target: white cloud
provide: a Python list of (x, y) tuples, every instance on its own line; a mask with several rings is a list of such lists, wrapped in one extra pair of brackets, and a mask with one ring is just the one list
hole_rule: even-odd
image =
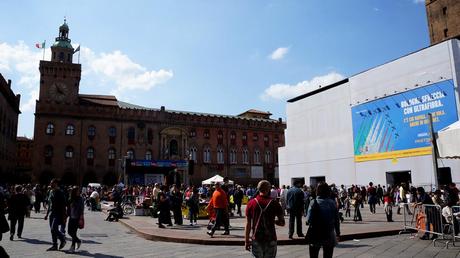
[[(97, 53), (86, 47), (81, 47), (81, 60), (84, 68), (82, 76), (90, 75), (92, 83), (105, 83), (113, 86), (111, 94), (119, 95), (126, 90), (140, 90), (147, 91), (159, 84), (164, 83), (173, 77), (173, 71), (164, 69), (156, 70), (149, 70), (145, 67), (133, 61), (126, 55), (120, 51), (116, 51), (109, 53)], [(39, 71), (38, 66), (43, 54), (42, 50), (36, 49), (33, 44), (27, 45), (22, 40), (16, 44), (0, 43), (0, 70), (4, 76), (8, 75), (13, 81), (14, 86), (17, 90), (16, 94), (21, 94), (21, 112), (27, 112), (34, 111), (36, 100), (39, 94)], [(45, 52), (45, 60), (50, 60), (50, 50), (48, 47)]]
[(289, 47), (280, 47), (275, 50), (270, 54), (269, 58), (273, 60), (278, 60), (283, 59), (285, 55), (289, 52)]
[(271, 100), (284, 100), (298, 96), (317, 89), (321, 86), (326, 86), (333, 83), (345, 78), (344, 76), (336, 72), (331, 72), (325, 75), (315, 77), (310, 80), (306, 80), (293, 85), (289, 84), (280, 83), (271, 85), (267, 88), (261, 96), (261, 99), (266, 101)]
[(119, 96), (124, 90), (140, 90), (147, 91), (160, 84), (164, 83), (173, 77), (173, 71), (162, 69), (156, 71), (154, 70), (149, 70), (141, 65), (136, 63), (120, 51), (115, 51), (111, 53), (105, 53), (97, 54), (88, 48), (82, 47), (82, 56), (84, 56), (81, 63), (86, 63), (85, 66), (89, 67), (88, 73), (94, 73), (103, 83), (112, 83), (116, 86), (110, 93)]

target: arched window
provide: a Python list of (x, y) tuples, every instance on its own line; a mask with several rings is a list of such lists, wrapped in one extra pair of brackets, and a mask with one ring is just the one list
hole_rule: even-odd
[(260, 154), (259, 150), (255, 150), (254, 153), (254, 164), (260, 164)]
[(92, 125), (88, 127), (88, 137), (91, 141), (92, 140), (95, 138), (96, 134), (96, 128)]
[(196, 130), (195, 129), (191, 129), (189, 133), (189, 135), (191, 138), (196, 137)]
[(178, 142), (174, 139), (170, 141), (169, 146), (169, 151), (170, 155), (178, 155)]
[(54, 124), (52, 123), (48, 123), (46, 129), (46, 134), (49, 135), (54, 135)]
[(245, 149), (242, 151), (242, 160), (243, 164), (249, 164), (249, 160), (248, 151), (249, 150)]
[(272, 163), (271, 158), (271, 151), (266, 151), (265, 154), (265, 163), (269, 164)]
[(203, 135), (205, 139), (209, 139), (210, 137), (210, 133), (208, 129), (206, 129), (205, 128), (204, 133)]
[(258, 134), (257, 133), (253, 133), (253, 141), (258, 141), (259, 139)]
[(230, 139), (232, 145), (233, 143), (233, 146), (236, 142), (236, 135), (235, 131), (232, 131), (230, 134)]
[(69, 124), (66, 126), (65, 135), (74, 135), (75, 133), (75, 129), (74, 125), (70, 124)]
[(145, 160), (152, 160), (152, 152), (149, 150), (147, 150), (145, 154)]
[(224, 152), (222, 148), (220, 146), (217, 150), (217, 163), (220, 164), (224, 164)]
[(237, 153), (235, 149), (231, 149), (230, 152), (230, 154), (229, 159), (231, 164), (236, 164), (237, 162), (237, 157), (236, 153)]
[(73, 147), (69, 146), (67, 146), (65, 150), (65, 157), (66, 159), (70, 159), (73, 158), (74, 154), (74, 150)]
[(211, 161), (211, 154), (210, 149), (209, 147), (205, 147), (203, 151), (203, 162), (206, 163), (210, 163)]
[(114, 148), (111, 148), (108, 150), (108, 154), (109, 166), (114, 166), (115, 164), (116, 154), (116, 150)]
[(223, 132), (220, 130), (219, 129), (217, 136), (218, 144), (222, 144), (223, 142)]
[(134, 160), (135, 158), (135, 154), (133, 149), (129, 149), (127, 152), (127, 158), (131, 160)]
[(247, 133), (245, 132), (243, 132), (242, 137), (242, 141), (243, 145), (247, 145)]
[(264, 144), (265, 146), (269, 146), (269, 136), (268, 135), (264, 135)]
[(92, 166), (94, 163), (94, 149), (93, 147), (89, 147), (87, 150), (86, 156), (87, 158), (87, 165)]
[(195, 147), (191, 147), (190, 150), (190, 159), (196, 161), (197, 161), (197, 148)]
[(128, 144), (134, 144), (135, 142), (135, 129), (134, 127), (130, 127), (129, 129), (128, 127), (128, 135), (127, 133), (128, 140)]

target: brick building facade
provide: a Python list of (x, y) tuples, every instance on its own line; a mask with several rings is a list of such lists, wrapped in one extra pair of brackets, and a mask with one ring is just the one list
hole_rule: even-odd
[(29, 183), (31, 179), (32, 163), (33, 144), (33, 140), (26, 137), (17, 137), (17, 145), (16, 168), (16, 176), (19, 182)]
[(460, 36), (460, 0), (426, 0), (425, 4), (428, 22), (429, 31), (431, 46), (445, 40), (458, 37)]
[(11, 80), (6, 81), (4, 77), (0, 73), (0, 183), (10, 181), (14, 178), (14, 173), (16, 165), (16, 140), (19, 111), (20, 95), (15, 95), (11, 88)]
[[(65, 22), (59, 29), (59, 36), (52, 47), (52, 61), (40, 61), (40, 94), (36, 106), (34, 140), (34, 180), (45, 184), (53, 177), (57, 177), (66, 183), (78, 183), (99, 182), (110, 184), (117, 182), (126, 171), (129, 182), (136, 182), (139, 177), (164, 178), (170, 176), (173, 170), (184, 181), (190, 180), (195, 184), (217, 174), (229, 177), (241, 184), (254, 183), (264, 177), (275, 183), (277, 176), (277, 148), (284, 145), (284, 135), (285, 123), (270, 118), (271, 113), (251, 110), (235, 116), (168, 110), (164, 107), (158, 109), (148, 108), (119, 101), (113, 96), (79, 94), (79, 85), (81, 73), (81, 65), (72, 62), (74, 50), (68, 37), (69, 28)], [(190, 160), (195, 160), (190, 167)]]

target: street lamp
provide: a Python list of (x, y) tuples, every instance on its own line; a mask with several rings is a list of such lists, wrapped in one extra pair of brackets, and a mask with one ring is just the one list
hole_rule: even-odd
[(123, 182), (125, 186), (127, 185), (126, 170), (127, 163), (126, 165), (126, 163), (128, 158), (130, 158), (127, 152), (126, 155), (122, 157), (122, 162), (121, 166), (122, 164), (123, 174)]

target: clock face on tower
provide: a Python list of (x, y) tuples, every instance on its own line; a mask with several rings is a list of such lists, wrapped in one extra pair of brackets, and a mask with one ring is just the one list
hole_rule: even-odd
[(51, 85), (49, 89), (50, 97), (54, 100), (61, 102), (65, 100), (65, 99), (69, 97), (70, 90), (68, 86), (64, 83), (60, 82), (56, 82), (52, 84)]

